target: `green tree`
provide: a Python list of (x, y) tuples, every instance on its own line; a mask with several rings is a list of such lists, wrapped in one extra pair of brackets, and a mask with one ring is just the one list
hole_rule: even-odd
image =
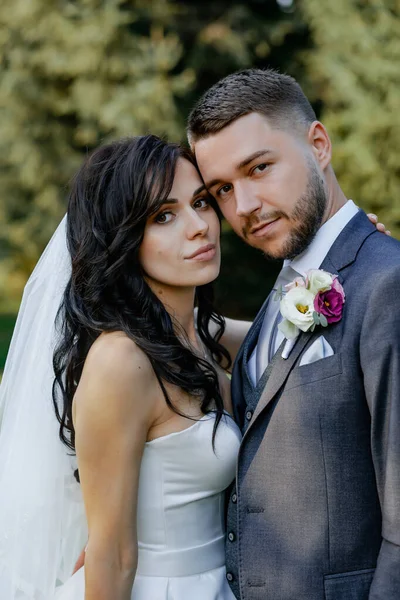
[(333, 138), (334, 146), (334, 166), (345, 192), (364, 208), (377, 214), (396, 235), (400, 235), (400, 170), (398, 156), (400, 144), (400, 5), (398, 0), (336, 0), (332, 2), (322, 2), (318, 0), (299, 0), (299, 5), (310, 28), (315, 47), (303, 55), (309, 80), (305, 87), (312, 99), (322, 102), (321, 118)]
[(179, 140), (183, 129), (183, 117), (178, 113), (175, 98), (188, 91), (194, 80), (194, 73), (185, 67), (175, 71), (182, 56), (182, 45), (176, 32), (164, 32), (162, 24), (174, 12), (174, 7), (163, 0), (128, 3), (124, 0), (4, 0), (0, 5), (0, 62), (2, 69), (0, 92), (0, 249), (2, 261), (0, 276), (0, 289), (9, 297), (17, 299), (27, 276), (65, 209), (66, 184), (88, 150), (109, 138), (151, 132)]
[(198, 1), (189, 3), (181, 3), (180, 11), (174, 20), (173, 27), (180, 37), (184, 48), (182, 59), (186, 67), (196, 71), (195, 86), (178, 100), (183, 113), (187, 114), (195, 101), (205, 90), (221, 78), (236, 70), (251, 67), (260, 67), (271, 66), (286, 71), (299, 73), (301, 64), (297, 57), (298, 50), (308, 46), (308, 29), (299, 11), (283, 12), (276, 0), (216, 0), (211, 3)]

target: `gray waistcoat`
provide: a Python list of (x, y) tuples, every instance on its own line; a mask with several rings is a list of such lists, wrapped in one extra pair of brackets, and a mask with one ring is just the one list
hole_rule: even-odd
[[(243, 434), (244, 434), (251, 419), (275, 362), (274, 358), (268, 366), (255, 389), (249, 378), (247, 364), (256, 343), (262, 324), (268, 301), (268, 298), (259, 313), (250, 333), (244, 344), (241, 355), (236, 363), (233, 378), (232, 386), (234, 385), (235, 375), (235, 371), (240, 370), (240, 376), (242, 396), (242, 401), (240, 405), (243, 410), (241, 414), (235, 414), (236, 420), (240, 426)], [(240, 530), (238, 519), (238, 490), (235, 482), (230, 493), (228, 506), (227, 521), (227, 535), (226, 552), (227, 578), (230, 584), (232, 590), (236, 597), (240, 599), (240, 593), (238, 579), (238, 574), (239, 556), (236, 536), (236, 532)], [(283, 344), (276, 354), (277, 357), (283, 346)]]

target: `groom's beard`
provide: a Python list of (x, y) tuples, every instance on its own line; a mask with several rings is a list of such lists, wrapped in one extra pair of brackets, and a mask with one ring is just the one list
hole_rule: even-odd
[(309, 179), (305, 193), (296, 202), (292, 215), (292, 221), (298, 223), (290, 233), (289, 238), (283, 246), (279, 256), (270, 258), (293, 259), (307, 249), (320, 227), (324, 216), (328, 201), (323, 179), (317, 170), (314, 164), (310, 164)]
[[(264, 248), (262, 250), (266, 258), (275, 260), (292, 259), (302, 253), (311, 243), (321, 225), (328, 201), (323, 179), (313, 163), (309, 162), (309, 177), (306, 190), (304, 194), (298, 198), (290, 215), (282, 211), (274, 211), (260, 216), (257, 220), (260, 223), (274, 220), (280, 217), (290, 220), (293, 225), (291, 230), (287, 238), (280, 249), (273, 253)], [(244, 239), (248, 239), (248, 231), (258, 223), (251, 221), (243, 230), (243, 235)]]

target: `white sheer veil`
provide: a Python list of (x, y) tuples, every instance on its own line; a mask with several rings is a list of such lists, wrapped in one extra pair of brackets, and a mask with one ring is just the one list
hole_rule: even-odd
[(53, 367), (52, 358), (57, 336), (54, 322), (71, 271), (70, 258), (66, 244), (66, 217), (64, 217), (33, 272), (25, 288), (0, 388), (0, 599), (5, 600), (49, 600), (53, 598), (56, 586), (64, 582), (71, 574), (74, 564), (87, 540), (87, 529), (80, 487), (74, 476), (76, 462), (58, 436), (58, 424), (52, 402)]

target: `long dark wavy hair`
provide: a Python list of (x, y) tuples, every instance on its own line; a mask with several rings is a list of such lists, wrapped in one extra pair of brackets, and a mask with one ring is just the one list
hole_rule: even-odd
[[(216, 370), (211, 362), (198, 356), (190, 350), (185, 335), (147, 284), (138, 256), (147, 219), (158, 211), (168, 197), (172, 187), (178, 158), (185, 158), (195, 165), (191, 152), (175, 144), (168, 143), (152, 135), (121, 140), (100, 147), (89, 156), (74, 179), (69, 199), (67, 218), (67, 241), (72, 263), (72, 273), (64, 294), (57, 318), (57, 326), (62, 336), (53, 356), (54, 373), (53, 402), (59, 425), (60, 439), (75, 452), (75, 434), (72, 416), (72, 403), (89, 349), (102, 332), (122, 331), (144, 351), (150, 361), (158, 380), (168, 406), (180, 415), (170, 399), (165, 386), (166, 381), (199, 398), (201, 412), (217, 411), (212, 442), (223, 413), (223, 404)], [(225, 327), (224, 318), (214, 310), (212, 284), (206, 284), (196, 288), (197, 320), (198, 334), (215, 361), (227, 368), (230, 364), (229, 353), (219, 342)], [(211, 336), (209, 328), (210, 320), (217, 325), (217, 333)]]

